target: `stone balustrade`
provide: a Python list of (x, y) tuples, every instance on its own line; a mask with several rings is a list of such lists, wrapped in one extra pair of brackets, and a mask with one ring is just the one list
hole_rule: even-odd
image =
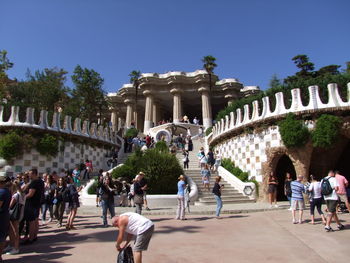
[(70, 134), (77, 136), (80, 136), (85, 138), (89, 138), (103, 142), (118, 145), (120, 144), (117, 139), (116, 133), (109, 127), (98, 126), (95, 122), (90, 125), (89, 121), (85, 120), (83, 123), (83, 127), (81, 127), (81, 121), (80, 117), (75, 119), (72, 128), (72, 120), (71, 116), (66, 115), (64, 118), (63, 126), (61, 126), (61, 113), (57, 112), (54, 113), (52, 119), (52, 124), (50, 127), (48, 120), (48, 112), (45, 110), (41, 110), (39, 122), (35, 124), (34, 115), (34, 108), (26, 108), (26, 118), (24, 122), (20, 122), (19, 117), (19, 106), (11, 106), (11, 113), (9, 118), (6, 122), (4, 119), (4, 106), (0, 106), (0, 127), (27, 128), (32, 128), (51, 131), (59, 133)]
[(292, 100), (290, 108), (286, 109), (284, 102), (284, 95), (281, 91), (275, 94), (276, 104), (274, 111), (272, 113), (270, 106), (269, 98), (267, 97), (262, 98), (262, 103), (263, 107), (260, 115), (259, 112), (259, 104), (257, 100), (252, 102), (252, 114), (250, 115), (249, 109), (250, 109), (249, 105), (244, 105), (243, 110), (243, 117), (242, 114), (242, 109), (237, 109), (236, 112), (231, 112), (229, 116), (227, 115), (215, 124), (213, 128), (210, 143), (212, 143), (220, 138), (224, 137), (225, 135), (245, 126), (254, 124), (255, 123), (265, 121), (269, 119), (282, 117), (288, 113), (303, 113), (303, 112), (341, 108), (350, 108), (350, 83), (347, 84), (347, 92), (348, 96), (347, 101), (343, 101), (340, 97), (337, 84), (333, 83), (327, 85), (328, 93), (328, 103), (323, 103), (320, 99), (318, 86), (308, 86), (309, 98), (309, 103), (305, 107), (302, 102), (300, 89), (291, 89)]

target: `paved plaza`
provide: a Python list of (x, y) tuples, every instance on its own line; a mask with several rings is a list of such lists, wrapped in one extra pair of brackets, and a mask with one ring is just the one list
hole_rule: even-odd
[[(224, 214), (222, 219), (216, 219), (211, 215), (189, 215), (187, 221), (178, 221), (173, 219), (173, 215), (150, 215), (149, 217), (154, 221), (156, 228), (148, 251), (144, 253), (144, 262), (151, 263), (204, 262), (285, 262), (349, 262), (350, 214), (341, 214), (340, 218), (344, 220), (345, 230), (326, 233), (319, 220), (315, 226), (308, 223), (297, 225), (292, 225), (290, 212), (286, 210), (273, 210), (261, 212), (232, 214)], [(83, 209), (76, 222), (77, 230), (67, 232), (63, 228), (57, 229), (54, 223), (41, 227), (39, 239), (35, 244), (21, 248), (21, 254), (14, 256), (3, 255), (6, 263), (48, 262), (93, 263), (99, 262), (103, 263), (116, 262), (117, 253), (115, 249), (116, 229), (111, 227), (107, 228), (102, 228), (100, 216), (94, 213), (89, 214)], [(310, 215), (307, 211), (305, 219)]]

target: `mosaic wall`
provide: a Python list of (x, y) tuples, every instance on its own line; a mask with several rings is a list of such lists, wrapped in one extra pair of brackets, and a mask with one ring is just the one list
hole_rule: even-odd
[(78, 144), (74, 144), (71, 142), (65, 142), (64, 151), (59, 152), (56, 157), (53, 157), (41, 155), (33, 148), (30, 153), (25, 153), (22, 158), (19, 158), (8, 162), (7, 173), (11, 176), (17, 173), (26, 171), (33, 168), (37, 168), (40, 173), (56, 171), (59, 172), (62, 168), (66, 170), (69, 169), (74, 169), (75, 165), (85, 161), (87, 159), (92, 160), (93, 165), (95, 172), (99, 169), (107, 169), (107, 162), (110, 151), (103, 148), (95, 147), (94, 148), (88, 145)]
[(249, 173), (250, 177), (254, 176), (258, 182), (262, 182), (262, 163), (266, 162), (267, 158), (266, 153), (266, 149), (273, 147), (278, 147), (283, 145), (277, 126), (272, 126), (262, 132), (251, 134), (243, 134), (239, 136), (229, 139), (215, 146), (215, 150), (218, 150), (222, 157), (223, 158), (228, 158), (234, 161), (235, 165), (244, 171)]

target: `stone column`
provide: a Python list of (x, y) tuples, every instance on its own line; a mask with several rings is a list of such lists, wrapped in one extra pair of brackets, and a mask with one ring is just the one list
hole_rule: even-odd
[(158, 125), (159, 117), (159, 105), (160, 104), (156, 103), (156, 101), (153, 101), (152, 117), (153, 125), (153, 126), (157, 126)]
[(118, 131), (118, 130), (120, 126), (119, 127), (119, 123), (118, 118), (119, 120), (118, 112), (114, 109), (112, 109), (111, 116), (112, 129), (114, 132)]
[(233, 103), (235, 99), (233, 95), (225, 95), (225, 99), (229, 100), (228, 101), (227, 104), (228, 106), (232, 104)]
[(149, 90), (145, 90), (143, 93), (146, 98), (145, 109), (144, 128), (144, 134), (146, 134), (148, 133), (150, 128), (152, 128), (153, 118), (153, 105), (154, 107), (152, 92)]
[(133, 103), (131, 99), (127, 99), (123, 101), (127, 105), (126, 116), (126, 120), (125, 124), (126, 128), (130, 128), (131, 126), (131, 122), (133, 121), (134, 115), (133, 107)]
[(209, 88), (205, 87), (202, 87), (197, 90), (201, 93), (202, 107), (202, 111), (203, 125), (205, 128), (206, 129), (210, 127), (212, 127), (212, 112), (210, 99)]
[(173, 123), (180, 123), (182, 119), (182, 105), (181, 96), (182, 90), (178, 89), (179, 88), (175, 88), (170, 91), (173, 96)]

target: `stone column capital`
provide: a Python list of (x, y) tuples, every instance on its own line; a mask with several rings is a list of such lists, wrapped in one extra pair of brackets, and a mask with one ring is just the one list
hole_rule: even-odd
[(209, 87), (203, 86), (199, 88), (198, 91), (199, 93), (203, 93), (208, 92), (210, 91)]
[(124, 102), (126, 105), (130, 105), (134, 104), (134, 100), (133, 100), (129, 98), (128, 98), (124, 100)]
[(179, 94), (183, 93), (183, 90), (178, 88), (174, 88), (170, 90), (170, 92), (172, 95)]
[(154, 92), (152, 90), (148, 89), (143, 91), (143, 95), (147, 97), (149, 96), (153, 96), (154, 94)]

